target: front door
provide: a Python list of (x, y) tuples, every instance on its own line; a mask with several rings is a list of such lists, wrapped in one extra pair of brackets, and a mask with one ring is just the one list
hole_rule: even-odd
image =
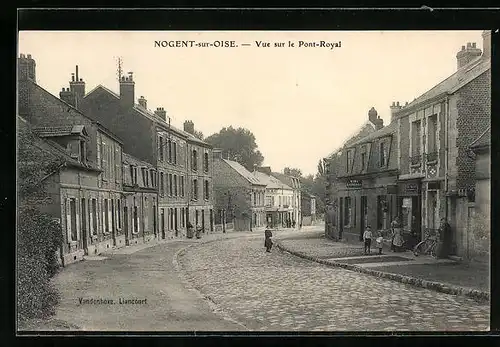
[(210, 209), (210, 231), (213, 232), (213, 211), (214, 210)]
[(202, 220), (202, 229), (204, 233), (205, 231), (205, 212), (203, 209), (201, 214)]
[(342, 237), (344, 225), (344, 218), (343, 220), (344, 213), (344, 209), (343, 202), (344, 198), (340, 198), (339, 201), (339, 224), (338, 228), (339, 232), (339, 238), (341, 239)]
[(367, 202), (367, 197), (365, 196), (361, 196), (361, 204), (360, 223), (360, 239), (364, 238), (363, 237), (363, 235), (367, 222), (368, 213)]
[(165, 234), (165, 213), (163, 207), (161, 210), (160, 226), (161, 230), (161, 235), (162, 239), (165, 239), (166, 235)]
[(81, 202), (82, 213), (81, 222), (82, 238), (84, 253), (86, 255), (88, 255), (87, 231), (87, 224), (86, 215), (87, 217), (86, 199), (82, 197)]
[(130, 245), (130, 237), (128, 223), (129, 219), (128, 212), (128, 207), (126, 206), (124, 206), (123, 211), (123, 224), (125, 236), (125, 239), (126, 245)]

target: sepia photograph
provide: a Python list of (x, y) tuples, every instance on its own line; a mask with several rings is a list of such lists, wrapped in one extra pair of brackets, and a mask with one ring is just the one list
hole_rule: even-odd
[(491, 129), (491, 30), (373, 31), (45, 31), (18, 31), (17, 68), (17, 121), (16, 319), (18, 332), (340, 332), (449, 332), (490, 330), (490, 158)]

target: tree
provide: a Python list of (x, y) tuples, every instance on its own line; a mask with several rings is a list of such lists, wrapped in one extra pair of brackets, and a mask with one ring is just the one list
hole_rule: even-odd
[(199, 139), (203, 141), (204, 140), (204, 136), (202, 132), (200, 131), (195, 130), (193, 134), (193, 136), (194, 136)]
[(64, 161), (45, 147), (40, 139), (33, 134), (25, 123), (20, 122), (18, 133), (18, 203), (17, 246), (17, 297), (18, 317), (20, 322), (32, 318), (44, 317), (53, 313), (58, 299), (57, 291), (51, 286), (50, 279), (57, 272), (58, 266), (56, 252), (62, 244), (62, 232), (60, 224), (49, 215), (43, 213), (39, 210), (38, 206), (51, 202), (45, 187), (45, 181), (62, 167)]
[(217, 197), (215, 202), (218, 210), (225, 210), (226, 214), (227, 222), (232, 222), (233, 218), (244, 219), (250, 217), (250, 210), (251, 206), (250, 201), (250, 191), (242, 187), (214, 187), (214, 195)]
[(298, 178), (302, 177), (302, 172), (301, 170), (297, 168), (293, 168), (285, 167), (283, 171), (284, 174), (290, 176), (296, 177)]
[(255, 165), (260, 166), (264, 159), (262, 154), (258, 149), (254, 135), (250, 130), (240, 127), (236, 129), (231, 126), (222, 128), (218, 133), (213, 134), (204, 140), (215, 148), (221, 148), (223, 157), (236, 161), (250, 171), (253, 171)]

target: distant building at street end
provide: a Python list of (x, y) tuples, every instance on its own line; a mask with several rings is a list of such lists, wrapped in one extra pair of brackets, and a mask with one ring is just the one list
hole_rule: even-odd
[(296, 226), (298, 227), (303, 224), (302, 221), (302, 212), (301, 195), (302, 195), (301, 191), (301, 187), (300, 178), (289, 175), (286, 175), (282, 173), (275, 172), (271, 172), (271, 175), (287, 185), (292, 188), (293, 194), (291, 206), (293, 211), (292, 212), (291, 221), (292, 219), (292, 226), (294, 221)]
[(215, 202), (214, 204), (215, 212), (215, 221), (216, 227), (225, 230), (227, 224), (232, 223), (235, 231), (262, 230), (266, 224), (265, 203), (266, 183), (261, 181), (258, 177), (237, 162), (222, 158), (222, 151), (214, 148), (213, 153), (213, 175)]
[(301, 194), (301, 202), (302, 222), (302, 226), (308, 226), (316, 224), (316, 197), (313, 195), (303, 191)]
[(293, 221), (296, 225), (301, 222), (293, 219), (296, 214), (296, 209), (293, 208), (294, 188), (284, 183), (272, 175), (271, 167), (256, 167), (256, 169), (253, 173), (260, 181), (266, 184), (265, 195), (266, 226), (274, 228), (283, 228), (293, 224)]

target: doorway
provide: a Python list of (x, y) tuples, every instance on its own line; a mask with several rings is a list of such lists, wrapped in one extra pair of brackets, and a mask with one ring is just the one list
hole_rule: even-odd
[(361, 196), (361, 205), (360, 224), (360, 240), (362, 240), (364, 231), (367, 225), (368, 212), (367, 205), (367, 196)]
[(160, 221), (161, 235), (162, 239), (165, 239), (166, 235), (165, 234), (165, 213), (164, 208), (161, 208), (161, 216)]
[(128, 225), (128, 219), (129, 221), (128, 214), (128, 207), (126, 206), (124, 206), (123, 211), (123, 223), (125, 235), (125, 239), (126, 245), (130, 245), (130, 237)]
[(204, 234), (205, 232), (205, 212), (204, 210), (200, 211), (203, 213), (201, 213), (202, 221), (202, 230)]
[(213, 218), (214, 220), (213, 215), (213, 211), (214, 210), (210, 209), (210, 230), (211, 232), (215, 231), (213, 229), (214, 222)]
[(339, 232), (339, 239), (342, 239), (343, 230), (344, 226), (344, 218), (343, 220), (344, 212), (344, 206), (343, 201), (344, 203), (344, 198), (340, 197), (342, 198), (339, 198), (339, 224), (338, 228)]
[(86, 255), (88, 255), (87, 231), (87, 222), (86, 215), (87, 217), (86, 199), (82, 197), (81, 201), (82, 215), (81, 221), (82, 223), (81, 228), (82, 226), (82, 238), (84, 253)]

